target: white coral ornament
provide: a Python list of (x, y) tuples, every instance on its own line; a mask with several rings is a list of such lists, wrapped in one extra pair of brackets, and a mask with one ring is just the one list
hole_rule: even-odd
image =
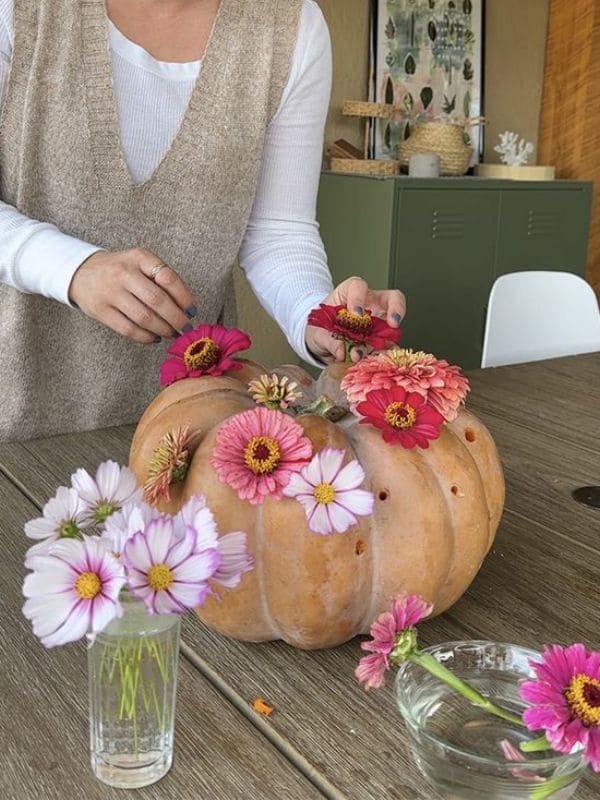
[(523, 138), (519, 139), (519, 134), (512, 132), (506, 131), (499, 135), (500, 140), (500, 144), (494, 147), (495, 152), (501, 153), (501, 162), (510, 166), (521, 166), (526, 164), (530, 156), (534, 150), (534, 146), (532, 142), (526, 142)]

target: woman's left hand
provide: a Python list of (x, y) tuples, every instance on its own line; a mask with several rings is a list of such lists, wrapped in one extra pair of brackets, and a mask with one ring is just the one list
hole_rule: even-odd
[[(383, 318), (392, 327), (398, 328), (406, 313), (406, 298), (400, 290), (371, 290), (364, 279), (357, 277), (351, 277), (342, 282), (322, 302), (328, 305), (345, 305), (348, 310), (362, 315), (365, 309), (369, 309), (373, 315)], [(324, 362), (343, 361), (345, 357), (344, 343), (323, 329), (308, 325), (305, 336), (307, 347), (315, 357)], [(358, 361), (368, 352), (365, 346), (357, 346), (351, 350), (352, 361)]]

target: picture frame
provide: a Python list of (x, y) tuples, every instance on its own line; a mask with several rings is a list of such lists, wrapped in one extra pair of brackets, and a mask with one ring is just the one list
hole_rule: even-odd
[(485, 0), (371, 0), (369, 98), (375, 102), (394, 104), (395, 112), (390, 120), (376, 120), (372, 126), (370, 143), (371, 157), (379, 159), (396, 159), (399, 144), (406, 139), (419, 121), (442, 121), (462, 125), (473, 146), (472, 166), (480, 161), (483, 154), (483, 76), (485, 25)]

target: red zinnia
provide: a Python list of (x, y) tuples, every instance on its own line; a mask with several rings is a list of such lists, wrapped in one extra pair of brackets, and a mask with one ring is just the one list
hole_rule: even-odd
[(365, 400), (357, 405), (356, 411), (365, 418), (360, 420), (360, 424), (370, 424), (382, 430), (384, 441), (391, 443), (399, 442), (404, 448), (412, 448), (416, 446), (427, 449), (429, 440), (437, 439), (444, 419), (442, 415), (429, 405), (421, 395), (415, 392), (408, 393), (402, 386), (389, 389), (374, 390), (368, 393)]
[(238, 352), (249, 348), (252, 342), (246, 333), (234, 328), (227, 328), (221, 325), (208, 325), (204, 324), (180, 336), (169, 346), (168, 351), (172, 357), (165, 360), (160, 368), (160, 385), (166, 386), (178, 380), (205, 375), (219, 376), (228, 370), (238, 369), (242, 366), (231, 357)]
[(372, 316), (371, 311), (367, 309), (362, 315), (351, 311), (344, 305), (332, 306), (321, 303), (319, 309), (312, 310), (308, 319), (308, 324), (324, 329), (330, 332), (335, 338), (354, 343), (364, 343), (376, 350), (384, 349), (389, 343), (397, 343), (401, 336), (401, 331), (388, 325), (384, 320)]

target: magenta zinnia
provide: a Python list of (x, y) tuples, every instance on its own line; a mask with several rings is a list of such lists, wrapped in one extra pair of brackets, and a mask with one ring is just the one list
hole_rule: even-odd
[(461, 374), (459, 367), (449, 365), (447, 361), (436, 359), (432, 354), (393, 347), (385, 352), (369, 356), (359, 361), (347, 371), (341, 383), (341, 387), (346, 393), (349, 402), (352, 407), (365, 400), (368, 392), (378, 389), (390, 389), (397, 386), (404, 388), (407, 392), (415, 392), (422, 395), (432, 407), (442, 415), (446, 421), (453, 421), (456, 417), (460, 406), (464, 401), (469, 388), (468, 380)]
[(220, 480), (235, 490), (240, 498), (254, 504), (262, 503), (266, 496), (280, 498), (284, 487), (288, 484), (292, 474), (299, 471), (309, 461), (312, 454), (312, 444), (304, 434), (303, 428), (287, 415), (281, 412), (260, 407), (233, 416), (219, 427), (211, 461)]
[(537, 679), (524, 682), (520, 688), (521, 697), (532, 706), (523, 712), (523, 720), (530, 730), (544, 732), (552, 748), (558, 752), (569, 753), (578, 745), (583, 746), (583, 756), (596, 772), (600, 772), (600, 653), (588, 651), (583, 644), (574, 644), (566, 648), (556, 645), (544, 649), (541, 662), (529, 661)]
[(180, 336), (169, 346), (168, 351), (172, 357), (165, 360), (160, 368), (160, 385), (166, 386), (178, 380), (206, 375), (218, 376), (228, 370), (239, 369), (241, 365), (232, 358), (237, 352), (248, 349), (251, 343), (250, 338), (243, 332), (234, 328), (228, 328), (218, 325), (202, 325)]
[(324, 304), (320, 304), (319, 308), (311, 311), (308, 320), (309, 325), (325, 329), (335, 338), (351, 343), (368, 345), (375, 350), (383, 349), (390, 344), (399, 342), (401, 335), (401, 331), (388, 325), (384, 320), (374, 317), (368, 309), (361, 314), (351, 311), (344, 305), (331, 306)]
[(360, 683), (364, 683), (366, 688), (378, 688), (383, 685), (386, 671), (390, 668), (390, 663), (399, 663), (407, 658), (416, 648), (416, 637), (414, 626), (433, 612), (433, 606), (418, 595), (410, 594), (401, 594), (390, 601), (389, 611), (383, 612), (372, 625), (370, 632), (372, 639), (361, 644), (361, 648), (371, 654), (361, 658), (355, 674)]
[(382, 430), (383, 440), (390, 444), (398, 442), (404, 447), (409, 449), (417, 446), (426, 449), (430, 440), (438, 439), (440, 427), (444, 421), (442, 415), (426, 403), (422, 395), (414, 392), (409, 394), (402, 386), (389, 389), (374, 390), (368, 393), (365, 400), (356, 406), (356, 412), (361, 415), (360, 424), (370, 424)]

